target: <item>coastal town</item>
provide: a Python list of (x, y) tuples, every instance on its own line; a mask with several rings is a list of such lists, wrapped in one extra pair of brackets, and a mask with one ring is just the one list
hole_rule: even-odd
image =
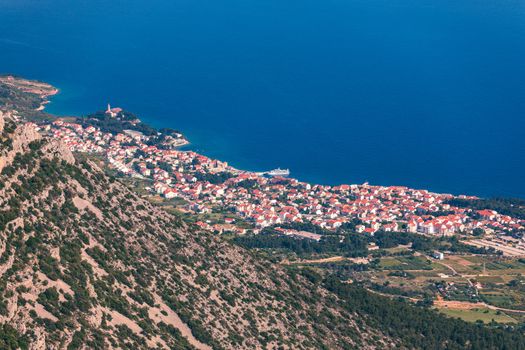
[[(86, 126), (78, 122), (58, 119), (51, 122), (42, 124), (31, 124), (36, 129), (63, 141), (72, 151), (100, 155), (104, 158), (108, 166), (123, 175), (149, 181), (145, 189), (153, 195), (159, 195), (166, 200), (176, 200), (178, 209), (198, 214), (230, 213), (217, 222), (207, 221), (197, 221), (198, 226), (213, 231), (243, 234), (249, 231), (255, 233), (266, 227), (300, 223), (310, 223), (327, 230), (335, 230), (351, 223), (356, 232), (372, 235), (379, 230), (390, 232), (399, 231), (419, 233), (434, 236), (469, 235), (475, 232), (484, 234), (483, 239), (468, 241), (473, 245), (496, 248), (505, 247), (503, 255), (525, 255), (525, 243), (515, 235), (525, 230), (525, 221), (501, 214), (492, 210), (476, 210), (452, 206), (447, 202), (453, 198), (472, 199), (476, 197), (441, 194), (399, 186), (374, 186), (370, 184), (329, 186), (310, 184), (291, 178), (239, 170), (222, 161), (212, 159), (192, 151), (176, 148), (188, 143), (180, 133), (172, 148), (150, 143), (152, 137), (135, 130), (125, 130), (117, 133), (105, 132), (92, 125)], [(123, 113), (122, 109), (108, 107), (104, 114), (111, 118), (118, 118)], [(319, 235), (304, 232), (303, 238), (319, 239)], [(282, 230), (294, 234), (299, 231)], [(244, 225), (238, 225), (236, 221), (242, 221)]]
[(434, 350), (525, 350), (525, 65), (525, 1), (170, 1), (0, 1), (0, 350), (374, 350), (393, 349)]
[[(47, 114), (39, 109), (56, 90), (46, 89), (38, 99), (30, 100), (24, 112), (4, 108), (3, 118), (23, 125), (21, 135), (38, 135), (61, 142), (56, 144), (70, 156), (69, 149), (83, 165), (86, 160), (99, 167), (140, 196), (137, 200), (147, 200), (184, 220), (193, 233), (208, 231), (235, 245), (257, 251), (284, 266), (333, 275), (346, 284), (362, 287), (370, 293), (387, 298), (400, 298), (431, 307), (453, 317), (457, 315), (466, 320), (493, 320), (507, 324), (525, 320), (521, 290), (525, 284), (522, 274), (525, 269), (525, 221), (523, 217), (523, 202), (518, 199), (485, 199), (472, 196), (437, 193), (403, 186), (379, 186), (368, 184), (319, 185), (300, 181), (290, 176), (290, 170), (283, 168), (257, 172), (238, 169), (226, 162), (208, 157), (191, 150), (190, 144), (182, 132), (172, 129), (156, 129), (144, 123), (133, 113), (108, 104), (106, 109), (88, 115), (60, 117)], [(39, 113), (38, 118), (26, 117), (31, 109)]]

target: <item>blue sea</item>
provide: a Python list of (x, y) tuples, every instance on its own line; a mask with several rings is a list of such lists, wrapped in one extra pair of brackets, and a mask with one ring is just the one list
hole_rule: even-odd
[(62, 89), (47, 110), (63, 115), (79, 115), (106, 108), (107, 102), (134, 112), (147, 122), (159, 127), (172, 127), (186, 133), (193, 149), (247, 170), (266, 170), (278, 167), (290, 168), (294, 177), (314, 183), (331, 184), (368, 182), (380, 185), (403, 185), (441, 192), (487, 196), (525, 197), (525, 2), (521, 0), (146, 0), (0, 0), (0, 71), (46, 81)]

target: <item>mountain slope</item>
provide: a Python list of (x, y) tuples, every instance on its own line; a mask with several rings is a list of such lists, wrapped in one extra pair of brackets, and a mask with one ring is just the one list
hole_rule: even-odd
[(4, 324), (0, 334), (1, 348), (61, 349), (92, 348), (250, 349), (261, 348), (304, 349), (383, 348), (393, 346), (396, 341), (365, 325), (362, 319), (338, 306), (337, 297), (323, 288), (205, 232), (189, 227), (173, 216), (140, 198), (117, 180), (107, 176), (91, 161), (75, 157), (58, 142), (41, 137), (30, 124), (17, 124), (1, 115), (0, 195), (0, 323)]

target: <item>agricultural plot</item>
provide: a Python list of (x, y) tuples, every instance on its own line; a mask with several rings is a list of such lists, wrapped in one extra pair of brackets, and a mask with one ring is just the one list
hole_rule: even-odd
[(506, 282), (502, 276), (494, 276), (488, 275), (486, 276), (477, 276), (475, 279), (476, 281), (481, 283), (482, 285), (491, 284), (501, 284)]
[(517, 260), (497, 260), (486, 263), (486, 269), (491, 270), (521, 270), (525, 271), (525, 264), (521, 259)]
[(439, 311), (444, 314), (450, 317), (460, 318), (468, 322), (482, 321), (485, 323), (495, 322), (509, 324), (513, 323), (517, 323), (518, 321), (512, 317), (500, 311), (497, 311), (486, 308), (482, 309), (458, 309), (440, 308)]
[[(328, 269), (350, 281), (361, 284), (370, 289), (383, 294), (389, 294), (393, 296), (409, 298), (414, 301), (430, 298), (436, 302), (435, 306), (451, 317), (458, 317), (471, 322), (479, 320), (489, 324), (492, 320), (499, 323), (513, 323), (525, 321), (525, 313), (520, 313), (519, 310), (525, 310), (525, 259), (475, 255), (453, 255), (445, 254), (445, 259), (437, 260), (421, 253), (402, 255), (397, 251), (391, 255), (384, 256), (376, 260), (371, 259), (370, 264), (358, 266), (351, 261), (319, 261), (315, 266), (321, 270)], [(497, 310), (492, 307), (509, 310)], [(441, 300), (441, 305), (437, 299)]]
[(498, 288), (494, 288), (480, 291), (480, 296), (482, 300), (491, 305), (503, 308), (518, 310), (525, 310), (525, 296), (523, 292), (512, 288), (508, 286)]
[(430, 261), (423, 257), (409, 256), (404, 257), (392, 257), (381, 259), (379, 266), (386, 270), (432, 270), (432, 266)]

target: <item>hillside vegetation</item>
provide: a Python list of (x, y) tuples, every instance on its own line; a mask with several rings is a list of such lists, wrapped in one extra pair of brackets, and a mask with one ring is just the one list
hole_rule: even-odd
[(365, 323), (352, 312), (338, 305), (337, 297), (318, 284), (254, 256), (247, 251), (183, 223), (178, 219), (144, 201), (116, 180), (107, 176), (88, 160), (79, 161), (57, 142), (43, 138), (28, 125), (15, 125), (8, 119), (2, 133), (0, 192), (0, 313), (2, 348), (96, 348), (245, 349), (262, 348), (307, 349), (382, 348), (393, 346), (395, 341)]

